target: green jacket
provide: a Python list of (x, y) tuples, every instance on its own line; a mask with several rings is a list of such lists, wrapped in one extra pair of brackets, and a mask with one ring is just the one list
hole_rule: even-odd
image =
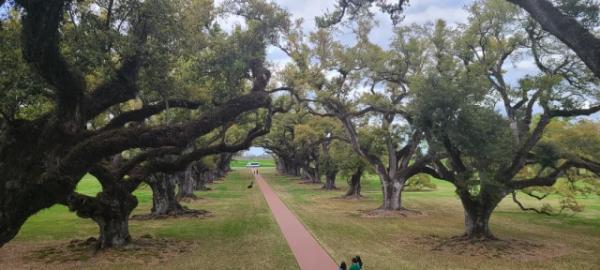
[(351, 265), (349, 269), (350, 270), (361, 270), (361, 269), (358, 263), (355, 263)]

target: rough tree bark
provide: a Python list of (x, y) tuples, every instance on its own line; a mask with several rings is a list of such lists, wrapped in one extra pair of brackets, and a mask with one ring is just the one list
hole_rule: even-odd
[(364, 170), (363, 166), (358, 166), (355, 171), (350, 178), (348, 182), (349, 186), (349, 188), (344, 197), (351, 198), (358, 198), (362, 197), (361, 192), (361, 180)]
[(402, 206), (402, 193), (406, 180), (401, 178), (391, 178), (386, 175), (380, 175), (381, 182), (382, 186), (383, 199), (383, 203), (380, 208), (382, 210), (391, 211), (395, 211), (404, 209)]
[(335, 182), (337, 175), (338, 171), (336, 170), (330, 170), (325, 174), (326, 180), (322, 188), (326, 190), (334, 190), (338, 188), (335, 186)]
[(499, 203), (498, 199), (491, 198), (481, 193), (477, 198), (472, 198), (468, 191), (459, 191), (459, 195), (464, 209), (465, 221), (465, 232), (463, 236), (468, 239), (487, 240), (495, 240), (497, 239), (493, 234), (490, 229), (489, 223), (492, 213)]
[(207, 178), (205, 172), (200, 172), (196, 178), (196, 184), (195, 186), (196, 190), (201, 191), (206, 191), (211, 189), (206, 186), (207, 184)]
[(197, 162), (195, 165), (195, 190), (203, 191), (210, 190), (206, 185), (207, 185), (208, 181), (208, 174), (207, 174), (209, 169), (201, 163)]
[(276, 164), (278, 173), (285, 175), (296, 176), (300, 176), (300, 168), (291, 159), (278, 155), (276, 155)]
[(99, 236), (97, 244), (97, 249), (104, 249), (114, 247), (121, 247), (129, 243), (131, 238), (128, 227), (129, 216), (138, 203), (136, 197), (130, 194), (128, 190), (117, 185), (113, 188), (99, 193), (95, 198), (80, 194), (74, 193), (67, 198), (66, 205), (80, 217), (93, 219), (99, 225)]
[(299, 167), (292, 164), (289, 164), (287, 168), (286, 169), (286, 174), (292, 176), (300, 176), (300, 169)]
[(285, 161), (282, 157), (278, 156), (276, 156), (275, 159), (275, 163), (277, 172), (282, 175), (287, 174), (286, 165)]
[(326, 180), (322, 188), (326, 190), (332, 190), (337, 189), (335, 185), (335, 181), (339, 170), (337, 165), (331, 157), (330, 152), (330, 148), (331, 140), (326, 140), (321, 143), (322, 155), (322, 167), (324, 167)]
[(308, 165), (304, 166), (303, 166), (302, 170), (303, 178), (304, 178), (306, 182), (315, 184), (322, 183), (320, 175), (317, 169), (313, 168)]
[(176, 200), (175, 189), (177, 181), (178, 181), (179, 175), (169, 175), (162, 173), (156, 173), (147, 180), (148, 185), (150, 186), (153, 192), (153, 206), (151, 210), (151, 214), (159, 216), (162, 215), (171, 215), (181, 213), (184, 209), (178, 201)]
[(216, 177), (215, 170), (211, 169), (207, 169), (209, 170), (205, 171), (206, 183), (213, 184), (216, 179)]
[(219, 179), (227, 175), (231, 170), (230, 164), (232, 159), (233, 159), (234, 153), (221, 153), (219, 156), (216, 168), (216, 175)]
[(178, 184), (179, 187), (177, 197), (178, 200), (192, 199), (197, 199), (197, 196), (193, 193), (195, 188), (195, 173), (194, 164), (187, 165), (188, 166), (183, 174), (183, 177), (180, 178)]

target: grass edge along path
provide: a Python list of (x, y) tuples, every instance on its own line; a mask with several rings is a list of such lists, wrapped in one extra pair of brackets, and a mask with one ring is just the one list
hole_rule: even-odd
[(299, 265), (302, 270), (325, 270), (330, 269), (332, 270), (337, 269), (337, 265), (330, 256), (313, 237), (304, 226), (283, 203), (269, 186), (261, 175), (257, 174), (255, 179), (267, 202), (283, 234)]

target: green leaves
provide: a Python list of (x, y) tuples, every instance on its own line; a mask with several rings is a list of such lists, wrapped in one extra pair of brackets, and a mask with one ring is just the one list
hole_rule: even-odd
[(31, 68), (22, 57), (20, 36), (21, 32), (21, 26), (19, 20), (19, 15), (16, 11), (12, 11), (7, 19), (2, 21), (0, 32), (0, 74), (0, 112), (6, 120), (23, 119), (31, 120), (52, 110), (54, 106), (51, 99), (51, 94), (46, 85), (40, 77), (35, 74)]

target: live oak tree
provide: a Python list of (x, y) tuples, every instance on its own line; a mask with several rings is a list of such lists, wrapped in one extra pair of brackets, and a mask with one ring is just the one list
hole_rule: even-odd
[[(556, 159), (564, 158), (585, 158), (589, 160), (600, 160), (598, 149), (600, 145), (599, 130), (600, 126), (598, 122), (583, 119), (579, 120), (567, 119), (563, 120), (555, 119), (549, 123), (539, 144), (537, 152), (544, 152), (544, 160), (538, 166), (553, 166)], [(585, 207), (579, 202), (578, 197), (593, 194), (598, 194), (600, 186), (599, 176), (584, 169), (574, 168), (564, 172), (564, 176), (551, 186), (525, 188), (518, 193), (538, 200), (542, 203), (541, 207), (532, 207), (520, 201), (515, 191), (512, 198), (522, 210), (531, 211), (542, 214), (555, 215), (567, 212), (574, 213), (583, 211)], [(533, 177), (538, 168), (526, 168), (519, 173), (519, 177)], [(549, 195), (559, 196), (559, 205), (555, 206), (545, 202)]]
[(300, 156), (308, 156), (314, 165), (314, 168), (307, 163), (305, 167), (311, 176), (313, 183), (321, 183), (321, 175), (325, 176), (325, 182), (323, 188), (327, 190), (331, 190), (335, 189), (335, 181), (338, 171), (337, 162), (332, 155), (333, 148), (338, 144), (332, 144), (333, 141), (339, 139), (342, 131), (341, 126), (338, 122), (328, 118), (308, 114), (303, 123), (295, 125), (294, 130), (295, 137), (294, 141), (298, 147)]
[(322, 149), (330, 139), (326, 139), (327, 132), (321, 128), (330, 129), (330, 127), (326, 124), (319, 129), (320, 120), (304, 111), (300, 111), (296, 108), (297, 111), (288, 113), (275, 119), (273, 131), (258, 143), (276, 156), (276, 162), (281, 173), (298, 176), (302, 176), (304, 180), (308, 183), (318, 184), (322, 182), (321, 177), (323, 170), (321, 166)]
[[(593, 28), (588, 23), (596, 22), (599, 8), (594, 0), (505, 0), (516, 5), (526, 11), (534, 20), (540, 24), (543, 30), (556, 37), (577, 55), (593, 73), (596, 77), (600, 77), (600, 44), (600, 40), (593, 32)], [(406, 0), (389, 1), (383, 0), (361, 0), (357, 1), (345, 0), (337, 0), (335, 10), (316, 18), (317, 24), (322, 27), (328, 27), (339, 23), (348, 18), (352, 19), (363, 12), (370, 12), (371, 5), (378, 5), (382, 11), (389, 14), (394, 23), (400, 22), (403, 18), (402, 13), (410, 1)]]
[[(548, 124), (553, 118), (590, 115), (600, 110), (600, 106), (587, 106), (596, 102), (597, 83), (579, 59), (568, 52), (550, 36), (540, 31), (537, 24), (523, 16), (519, 10), (503, 1), (479, 1), (470, 7), (470, 23), (455, 29), (450, 29), (442, 22), (438, 22), (431, 36), (433, 47), (432, 66), (426, 75), (418, 79), (419, 96), (414, 104), (418, 109), (418, 124), (427, 132), (429, 149), (437, 154), (431, 165), (431, 175), (454, 184), (465, 211), (465, 238), (495, 239), (489, 227), (489, 220), (498, 203), (506, 196), (518, 190), (535, 186), (551, 186), (571, 168), (582, 168), (598, 173), (599, 163), (591, 159), (572, 156), (556, 156), (545, 150), (540, 141)], [(539, 74), (526, 76), (513, 85), (505, 78), (507, 62), (518, 54), (531, 56), (539, 69)], [(536, 172), (530, 177), (520, 178), (522, 170), (532, 169)], [(496, 103), (501, 105), (502, 113), (496, 112)], [(534, 119), (537, 111), (540, 117)]]
[(418, 173), (431, 157), (423, 155), (421, 148), (424, 133), (412, 125), (413, 117), (406, 106), (412, 97), (411, 78), (422, 72), (424, 47), (423, 39), (415, 34), (421, 30), (417, 27), (413, 32), (407, 28), (399, 30), (391, 49), (386, 51), (369, 41), (368, 35), (373, 26), (368, 15), (362, 15), (354, 31), (357, 43), (351, 47), (345, 47), (334, 39), (330, 29), (320, 29), (310, 35), (311, 46), (289, 46), (285, 49), (295, 62), (296, 66), (289, 66), (285, 73), (285, 84), (292, 87), (297, 99), (305, 104), (306, 110), (315, 115), (337, 119), (344, 128), (345, 136), (356, 153), (366, 160), (379, 177), (382, 186), (383, 198), (381, 209), (387, 211), (403, 210), (401, 193), (407, 180)]
[[(339, 142), (346, 140), (340, 122), (331, 118), (311, 115), (305, 111), (294, 113), (288, 113), (277, 118), (271, 133), (258, 142), (262, 146), (275, 155), (278, 171), (283, 174), (298, 176), (302, 174), (309, 183), (321, 183), (324, 175), (323, 189), (330, 190), (336, 189), (335, 182), (338, 174), (341, 170), (340, 164), (348, 157), (341, 154), (341, 148), (350, 146)], [(301, 107), (295, 108), (301, 110)]]
[(362, 188), (361, 181), (363, 176), (368, 172), (369, 164), (360, 156), (356, 153), (348, 143), (341, 140), (333, 141), (334, 146), (332, 149), (331, 154), (336, 163), (336, 166), (339, 171), (339, 176), (347, 178), (348, 188), (343, 197), (351, 199), (354, 198), (362, 198), (361, 192)]
[(273, 126), (270, 133), (258, 141), (257, 145), (263, 147), (275, 157), (276, 167), (279, 173), (294, 176), (301, 176), (301, 168), (306, 165), (307, 160), (303, 160), (302, 156), (297, 145), (294, 143), (296, 136), (294, 127), (298, 124), (302, 122), (305, 117), (309, 117), (307, 113), (302, 111), (297, 108), (293, 108), (290, 112), (280, 115), (274, 117), (273, 122)]
[[(270, 114), (259, 118), (266, 119), (264, 123), (256, 123), (256, 126), (248, 129), (244, 136), (237, 134), (227, 141), (221, 140), (192, 149), (184, 147), (173, 147), (169, 146), (130, 153), (128, 158), (118, 155), (95, 164), (89, 172), (99, 180), (103, 190), (94, 197), (81, 194), (75, 192), (67, 198), (67, 205), (71, 211), (75, 211), (79, 216), (92, 219), (99, 225), (100, 233), (97, 244), (99, 248), (119, 247), (128, 243), (131, 239), (128, 228), (128, 219), (132, 211), (137, 205), (137, 199), (131, 194), (141, 183), (146, 182), (151, 186), (153, 193), (153, 202), (152, 215), (156, 216), (173, 215), (188, 215), (193, 216), (206, 214), (205, 210), (191, 210), (180, 205), (175, 198), (175, 183), (169, 180), (168, 176), (183, 172), (192, 163), (211, 155), (229, 152), (235, 152), (249, 148), (255, 138), (264, 135), (269, 131), (271, 118)], [(224, 137), (229, 134), (219, 134)]]
[[(4, 244), (14, 237), (28, 217), (43, 209), (58, 203), (66, 203), (77, 183), (95, 164), (106, 158), (134, 148), (183, 147), (193, 138), (199, 137), (228, 122), (245, 112), (270, 106), (270, 96), (266, 90), (271, 74), (264, 66), (265, 46), (279, 29), (286, 26), (285, 14), (274, 8), (269, 9), (278, 20), (258, 20), (260, 11), (250, 18), (248, 30), (238, 32), (243, 52), (253, 52), (237, 66), (243, 77), (239, 86), (230, 85), (234, 91), (217, 99), (217, 105), (185, 122), (171, 125), (128, 125), (131, 121), (138, 122), (164, 110), (172, 103), (168, 102), (155, 106), (147, 105), (127, 111), (108, 121), (98, 119), (108, 117), (125, 102), (132, 100), (140, 93), (139, 77), (165, 75), (148, 73), (145, 64), (162, 60), (150, 58), (163, 56), (171, 43), (161, 44), (162, 35), (171, 33), (162, 31), (162, 19), (180, 20), (176, 17), (165, 17), (164, 10), (170, 10), (169, 3), (160, 1), (122, 2), (131, 6), (119, 22), (112, 17), (85, 11), (85, 16), (96, 16), (104, 24), (91, 24), (90, 28), (97, 28), (108, 36), (117, 36), (93, 51), (104, 52), (94, 61), (78, 58), (77, 43), (85, 47), (88, 36), (72, 36), (78, 33), (69, 22), (76, 24), (83, 21), (76, 11), (75, 20), (69, 20), (73, 8), (88, 4), (68, 1), (16, 1), (21, 27), (21, 41), (18, 45), (33, 76), (38, 77), (43, 84), (41, 91), (48, 101), (39, 105), (49, 105), (47, 110), (34, 110), (40, 114), (29, 117), (2, 116), (0, 156), (0, 243)], [(245, 11), (257, 10), (246, 6)], [(210, 70), (204, 75), (210, 77)], [(78, 42), (68, 42), (77, 38)]]

